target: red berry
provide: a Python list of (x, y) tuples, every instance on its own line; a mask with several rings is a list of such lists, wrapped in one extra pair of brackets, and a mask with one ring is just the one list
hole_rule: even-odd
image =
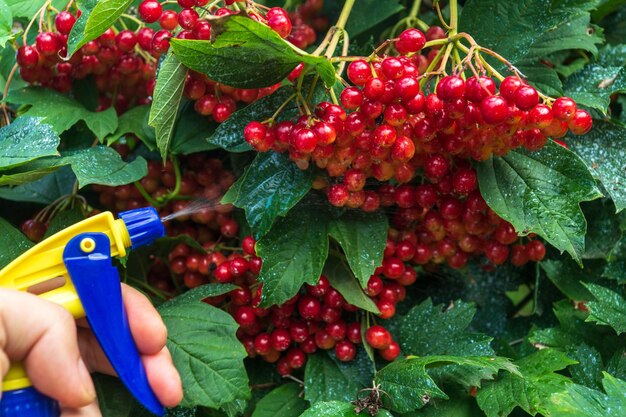
[(369, 345), (376, 349), (385, 349), (389, 347), (392, 341), (391, 336), (388, 330), (383, 327), (379, 325), (374, 325), (367, 329), (365, 333), (365, 339)]
[(154, 0), (144, 0), (139, 6), (138, 11), (141, 19), (147, 23), (153, 23), (157, 21), (161, 16), (163, 11), (161, 5), (158, 1)]
[(499, 91), (501, 96), (510, 101), (514, 101), (516, 92), (523, 84), (522, 80), (517, 77), (513, 76), (506, 77), (501, 83)]
[(532, 261), (537, 262), (541, 261), (545, 257), (546, 251), (545, 245), (541, 241), (537, 240), (533, 240), (526, 245), (526, 249), (528, 257), (528, 259)]
[(284, 329), (277, 329), (272, 332), (271, 337), (271, 344), (272, 348), (280, 352), (288, 349), (291, 344), (291, 339), (290, 335), (288, 331)]
[(441, 79), (438, 84), (436, 89), (437, 91), (437, 95), (443, 100), (450, 101), (459, 99), (464, 98), (466, 88), (465, 83), (461, 77), (456, 76), (447, 76)]
[(252, 326), (257, 323), (257, 318), (255, 314), (254, 308), (247, 306), (240, 306), (234, 312), (233, 316), (236, 322), (243, 328), (248, 328)]
[(471, 168), (458, 168), (452, 175), (452, 185), (455, 192), (462, 195), (466, 195), (476, 189), (477, 185), (477, 179), (476, 172)]
[(372, 77), (372, 73), (369, 64), (364, 60), (359, 60), (351, 62), (348, 66), (347, 71), (347, 75), (349, 79), (353, 84), (358, 85), (363, 85)]
[(561, 97), (556, 99), (552, 106), (552, 112), (555, 118), (559, 119), (561, 121), (567, 122), (571, 120), (575, 115), (577, 109), (577, 105), (571, 98), (565, 97)]
[(382, 358), (388, 361), (392, 361), (396, 359), (400, 354), (400, 349), (398, 344), (394, 341), (392, 341), (389, 346), (385, 349), (380, 350), (379, 352)]
[(58, 32), (62, 34), (67, 35), (71, 32), (72, 28), (75, 23), (76, 19), (72, 14), (66, 11), (61, 11), (56, 15), (55, 20), (55, 26)]
[(514, 101), (516, 106), (520, 109), (526, 111), (531, 109), (537, 105), (539, 101), (539, 97), (536, 89), (530, 86), (520, 86), (516, 91), (514, 97)]
[(356, 346), (351, 342), (347, 340), (340, 341), (335, 347), (335, 353), (338, 360), (343, 362), (347, 362), (351, 361), (355, 358), (357, 351)]
[(306, 320), (313, 320), (318, 318), (321, 310), (321, 305), (319, 301), (315, 298), (308, 295), (304, 295), (299, 299), (298, 304), (298, 309), (300, 316)]
[(35, 47), (31, 46), (23, 46), (18, 49), (16, 59), (16, 61), (20, 67), (25, 68), (32, 68), (36, 67), (39, 61), (39, 53)]
[(48, 32), (43, 32), (38, 34), (36, 38), (36, 42), (37, 50), (43, 55), (53, 55), (57, 53), (60, 49), (61, 45), (58, 38), (56, 34)]
[(339, 184), (334, 184), (329, 188), (328, 193), (328, 198), (330, 203), (334, 206), (339, 207), (343, 207), (347, 203), (350, 196), (349, 192), (346, 186)]
[(116, 43), (119, 49), (124, 52), (128, 52), (133, 50), (138, 41), (138, 37), (133, 31), (127, 30), (123, 30), (117, 34), (116, 39)]
[(423, 32), (417, 29), (412, 28), (406, 30), (402, 32), (398, 38), (395, 43), (396, 50), (403, 55), (420, 51), (424, 46), (426, 42), (426, 38)]
[(568, 122), (568, 126), (571, 132), (576, 135), (583, 135), (590, 131), (592, 127), (593, 121), (591, 115), (587, 111), (579, 109), (575, 113), (573, 118)]
[(465, 92), (467, 100), (476, 103), (480, 103), (486, 98), (494, 94), (495, 94), (496, 87), (494, 82), (490, 77), (481, 76), (477, 78), (474, 76), (468, 78), (466, 82), (466, 90)]
[(480, 110), (483, 120), (487, 123), (493, 125), (497, 125), (506, 121), (509, 115), (508, 105), (505, 99), (499, 96), (491, 96), (486, 98), (481, 102), (480, 106)]

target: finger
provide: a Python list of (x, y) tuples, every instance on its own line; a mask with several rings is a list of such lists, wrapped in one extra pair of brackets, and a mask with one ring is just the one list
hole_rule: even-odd
[(96, 401), (88, 406), (77, 409), (73, 408), (62, 408), (60, 417), (103, 417)]
[(122, 284), (122, 293), (132, 335), (140, 353), (148, 355), (152, 355), (161, 351), (166, 344), (167, 334), (166, 328), (158, 312), (146, 297), (141, 293), (132, 287)]
[(92, 329), (86, 328), (78, 327), (78, 339), (79, 349), (84, 360), (90, 372), (98, 372), (115, 376), (117, 375), (103, 351), (97, 339), (91, 330)]
[(182, 401), (183, 395), (182, 383), (179, 375), (173, 364), (171, 356), (167, 348), (163, 348), (160, 352), (154, 355), (146, 356), (142, 357), (150, 385), (160, 402), (167, 407), (173, 407), (177, 405)]
[(30, 380), (39, 391), (67, 406), (78, 408), (88, 405), (95, 400), (95, 389), (88, 370), (81, 358), (78, 347), (76, 327), (72, 316), (60, 306), (27, 293), (6, 289), (0, 289), (0, 334), (5, 335), (4, 340), (0, 336), (0, 350), (4, 350), (11, 361), (23, 361)]

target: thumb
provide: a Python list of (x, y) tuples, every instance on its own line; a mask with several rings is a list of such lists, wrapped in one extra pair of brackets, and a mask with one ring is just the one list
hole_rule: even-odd
[(79, 353), (76, 327), (73, 317), (61, 306), (27, 293), (6, 289), (0, 289), (0, 351), (3, 351), (11, 362), (23, 361), (29, 378), (37, 390), (46, 395), (55, 399), (65, 406), (79, 408), (92, 403), (95, 399), (95, 389), (89, 373)]

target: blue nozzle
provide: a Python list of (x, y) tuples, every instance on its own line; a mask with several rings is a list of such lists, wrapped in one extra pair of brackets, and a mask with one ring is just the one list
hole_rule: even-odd
[(155, 208), (151, 207), (146, 207), (119, 213), (118, 217), (123, 220), (130, 236), (132, 250), (142, 246), (151, 244), (155, 240), (165, 235), (165, 230), (160, 218)]

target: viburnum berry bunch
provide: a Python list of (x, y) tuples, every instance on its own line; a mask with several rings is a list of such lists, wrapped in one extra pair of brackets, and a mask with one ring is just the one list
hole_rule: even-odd
[[(184, 244), (179, 244), (168, 254), (169, 266), (173, 279), (162, 263), (154, 264), (148, 280), (157, 288), (167, 291), (172, 291), (171, 279), (179, 281), (189, 288), (209, 283), (234, 283), (239, 287), (226, 294), (207, 298), (205, 302), (228, 311), (240, 326), (237, 334), (251, 358), (259, 357), (270, 363), (276, 363), (277, 371), (282, 375), (287, 375), (302, 368), (306, 364), (307, 356), (319, 350), (333, 350), (338, 360), (349, 363), (356, 357), (357, 345), (362, 344), (362, 331), (366, 340), (385, 360), (392, 361), (400, 354), (400, 348), (384, 325), (374, 325), (362, 330), (359, 309), (347, 303), (341, 295), (323, 274), (316, 285), (306, 285), (301, 292), (282, 305), (266, 308), (259, 307), (262, 297), (263, 284), (257, 280), (263, 261), (255, 254), (255, 239), (249, 236), (242, 240), (241, 246), (222, 249), (221, 243), (207, 242), (203, 245), (207, 253), (201, 253)], [(412, 283), (405, 279), (402, 285), (391, 280), (373, 276), (368, 285), (367, 294), (377, 301), (381, 320), (391, 318), (395, 313), (395, 304), (404, 299), (406, 293), (403, 286)]]
[[(17, 50), (17, 62), (22, 79), (30, 84), (49, 87), (63, 93), (71, 92), (74, 81), (94, 75), (99, 94), (100, 111), (113, 105), (120, 114), (131, 106), (149, 104), (154, 87), (157, 59), (168, 51), (170, 38), (209, 40), (211, 36), (210, 18), (241, 13), (233, 1), (226, 2), (226, 7), (212, 7), (207, 10), (208, 1), (180, 0), (177, 4), (178, 8), (170, 8), (156, 0), (145, 0), (137, 8), (138, 19), (131, 15), (123, 15), (120, 20), (132, 23), (140, 22), (139, 26), (133, 30), (110, 28), (96, 39), (88, 42), (71, 56), (67, 57), (68, 37), (81, 12), (60, 11), (54, 17), (54, 25), (46, 30), (41, 29), (33, 45), (26, 45), (26, 33), (21, 47)], [(281, 84), (259, 89), (239, 89), (215, 82), (204, 75), (190, 71), (185, 84), (185, 97), (194, 102), (194, 108), (200, 114), (220, 123), (224, 121), (237, 110), (238, 103), (248, 104), (274, 92)], [(267, 25), (284, 38), (303, 48), (315, 42), (316, 36), (315, 30), (304, 21), (313, 22), (321, 29), (325, 23), (317, 17), (324, 2), (317, 0), (309, 0), (291, 14), (279, 7), (269, 8), (250, 2), (248, 10), (249, 16)], [(161, 29), (152, 28), (153, 24), (158, 24)]]

